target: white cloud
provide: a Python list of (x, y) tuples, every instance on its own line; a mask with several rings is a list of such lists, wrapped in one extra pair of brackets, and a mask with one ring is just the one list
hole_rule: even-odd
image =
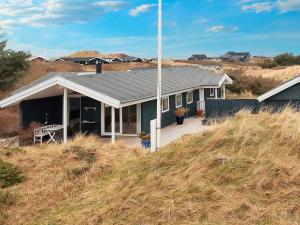
[(14, 20), (16, 23), (15, 24), (33, 26), (55, 26), (63, 24), (74, 23), (84, 23), (99, 17), (107, 13), (119, 10), (128, 5), (128, 3), (124, 1), (118, 0), (93, 0), (89, 1), (83, 0), (48, 0), (41, 2), (42, 1), (22, 0), (0, 0), (0, 19), (2, 16), (6, 20)]
[(211, 33), (227, 32), (234, 32), (238, 31), (239, 28), (235, 26), (231, 27), (226, 26), (222, 25), (216, 25), (218, 26), (213, 26), (206, 29), (206, 32)]
[(281, 12), (285, 12), (292, 11), (300, 10), (300, 1), (298, 0), (278, 0), (277, 3), (277, 7)]
[(244, 11), (248, 11), (258, 13), (266, 12), (270, 12), (274, 10), (279, 12), (284, 13), (291, 11), (296, 11), (300, 10), (300, 0), (268, 0), (264, 1), (254, 0), (240, 0), (237, 2), (241, 5), (241, 9)]
[(272, 4), (268, 2), (264, 2), (260, 3), (253, 3), (249, 5), (243, 5), (242, 8), (243, 11), (253, 11), (257, 13), (266, 12), (271, 12), (274, 7), (273, 4)]
[(158, 5), (154, 4), (144, 4), (139, 6), (138, 6), (135, 8), (130, 10), (129, 14), (132, 16), (137, 16), (141, 13), (143, 13), (147, 12), (152, 8)]

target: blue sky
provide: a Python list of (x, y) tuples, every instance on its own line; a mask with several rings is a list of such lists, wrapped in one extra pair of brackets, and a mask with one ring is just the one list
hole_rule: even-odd
[[(157, 1), (151, 0), (0, 0), (0, 24), (9, 42), (9, 47), (14, 49), (31, 51), (33, 55), (51, 57), (62, 56), (78, 50), (97, 50), (104, 53), (125, 53), (136, 56), (145, 57), (156, 57), (157, 11)], [(186, 58), (195, 53), (204, 53), (210, 56), (220, 55), (228, 51), (248, 51), (256, 55), (274, 55), (284, 52), (292, 52), (300, 55), (300, 0), (163, 0), (163, 26), (164, 42), (163, 53), (165, 58)]]

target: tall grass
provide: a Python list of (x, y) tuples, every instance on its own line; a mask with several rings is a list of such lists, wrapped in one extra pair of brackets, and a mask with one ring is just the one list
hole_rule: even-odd
[[(151, 154), (139, 149), (129, 149), (121, 143), (114, 145), (104, 144), (95, 137), (78, 137), (66, 145), (40, 145), (33, 147), (25, 147), (23, 152), (17, 151), (4, 159), (18, 165), (26, 174), (27, 180), (8, 190), (18, 194), (17, 203), (8, 209), (7, 224), (175, 224), (300, 224), (300, 216), (300, 114), (287, 109), (274, 115), (264, 111), (257, 115), (242, 112), (208, 132), (187, 136), (165, 147), (159, 153)], [(75, 168), (88, 168), (78, 176), (68, 176)]]

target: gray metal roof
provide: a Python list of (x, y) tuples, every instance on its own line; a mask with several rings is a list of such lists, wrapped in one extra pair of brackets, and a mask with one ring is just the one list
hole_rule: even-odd
[[(104, 72), (100, 74), (90, 74), (80, 75), (77, 73), (51, 73), (12, 93), (15, 94), (40, 83), (51, 78), (58, 76), (75, 83), (115, 99), (123, 103), (155, 97), (156, 95), (157, 73), (157, 68), (150, 68), (148, 69), (138, 69), (130, 71), (116, 72)], [(190, 89), (196, 88), (200, 86), (218, 86), (220, 81), (224, 78), (225, 73), (219, 74), (213, 71), (197, 67), (185, 66), (181, 67), (173, 67), (163, 68), (162, 73), (162, 94), (165, 95)]]
[(128, 62), (134, 61), (142, 58), (131, 56), (127, 56), (119, 58), (123, 61)]

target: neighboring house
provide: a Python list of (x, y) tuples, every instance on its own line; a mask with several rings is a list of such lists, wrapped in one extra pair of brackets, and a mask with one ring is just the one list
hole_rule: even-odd
[(61, 62), (65, 61), (61, 58), (53, 58), (49, 60), (52, 62)]
[(237, 61), (244, 62), (248, 62), (250, 60), (251, 56), (252, 55), (248, 52), (227, 52), (223, 57), (222, 55), (221, 59), (226, 61), (227, 60)]
[(189, 58), (187, 59), (190, 60), (205, 60), (209, 58), (204, 54), (195, 54), (193, 55)]
[[(43, 124), (63, 124), (69, 129), (64, 129), (64, 135), (71, 136), (79, 132), (97, 134), (101, 136), (112, 136), (114, 141), (115, 135), (137, 135), (142, 131), (146, 133), (150, 133), (150, 121), (156, 118), (156, 112), (157, 68), (151, 68), (120, 72), (88, 73), (51, 73), (16, 91), (9, 97), (0, 102), (0, 108), (20, 104), (20, 123), (23, 129), (29, 127), (32, 122), (37, 122)], [(185, 117), (193, 117), (198, 109), (205, 110), (205, 101), (210, 98), (225, 98), (225, 85), (233, 83), (230, 77), (224, 73), (220, 74), (213, 71), (197, 67), (190, 67), (185, 66), (162, 68), (162, 128), (176, 122), (175, 113), (176, 108), (183, 107), (189, 109)], [(64, 124), (62, 118), (67, 118)]]
[(119, 63), (123, 61), (119, 58), (117, 57), (113, 57), (115, 58), (102, 58), (102, 60), (107, 62), (110, 63)]
[(102, 58), (94, 57), (62, 57), (64, 58), (60, 58), (64, 61), (69, 62), (73, 62), (83, 65), (96, 65), (98, 61), (99, 62), (100, 62), (104, 64), (108, 64), (110, 62), (105, 62), (107, 61), (100, 59)]
[(127, 57), (122, 57), (120, 58), (122, 62), (126, 63), (135, 62), (143, 62), (143, 59), (138, 57), (126, 56)]
[(262, 105), (271, 107), (276, 109), (278, 108), (279, 109), (289, 105), (296, 107), (299, 111), (300, 107), (300, 76), (297, 76), (276, 87), (262, 95), (258, 97), (258, 101), (262, 103)]
[(45, 62), (48, 60), (44, 58), (39, 56), (33, 56), (29, 58), (28, 61), (35, 62)]

